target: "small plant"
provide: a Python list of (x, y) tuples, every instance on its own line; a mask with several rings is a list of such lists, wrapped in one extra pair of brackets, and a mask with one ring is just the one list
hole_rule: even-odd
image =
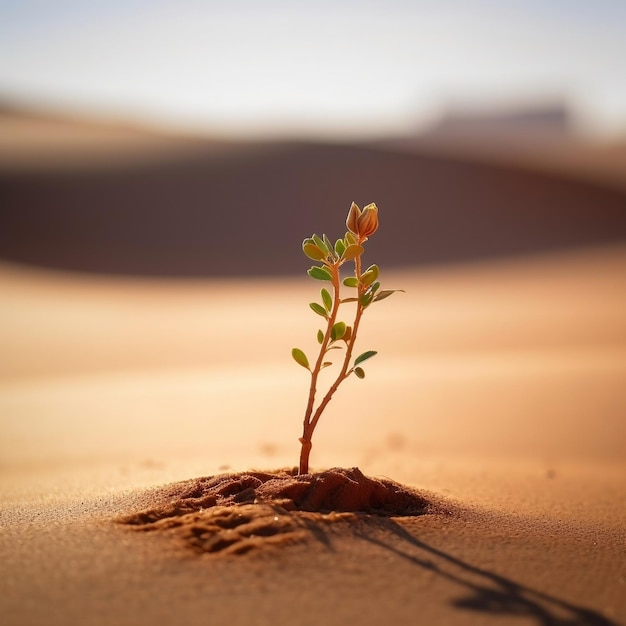
[[(375, 204), (369, 204), (362, 210), (353, 202), (346, 221), (347, 231), (343, 239), (339, 239), (333, 244), (326, 235), (315, 235), (304, 240), (302, 247), (305, 256), (321, 264), (310, 268), (307, 272), (311, 278), (331, 284), (321, 289), (321, 302), (311, 302), (309, 307), (326, 321), (326, 328), (317, 331), (317, 340), (320, 345), (318, 356), (312, 365), (305, 353), (300, 348), (293, 348), (292, 355), (295, 361), (310, 372), (311, 378), (307, 405), (304, 418), (299, 467), (299, 474), (307, 474), (309, 470), (309, 459), (314, 431), (323, 412), (341, 383), (353, 374), (361, 380), (366, 376), (361, 364), (378, 353), (372, 349), (364, 352), (352, 360), (356, 339), (363, 314), (370, 305), (386, 298), (398, 290), (382, 290), (378, 280), (379, 268), (376, 264), (362, 270), (362, 258), (365, 242), (379, 227), (378, 210)], [(318, 380), (321, 370), (334, 364), (327, 359), (332, 350), (344, 350), (340, 370), (319, 404), (315, 406)], [(339, 319), (340, 305), (355, 302), (355, 314), (351, 326)], [(353, 263), (354, 273), (341, 281), (340, 268), (347, 262)], [(341, 298), (342, 286), (355, 291), (348, 297)]]

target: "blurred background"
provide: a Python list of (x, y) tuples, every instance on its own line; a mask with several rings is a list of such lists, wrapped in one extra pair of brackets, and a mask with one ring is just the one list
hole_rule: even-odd
[[(300, 271), (298, 240), (329, 223), (352, 202), (376, 201), (386, 213), (378, 244), (386, 263), (400, 266), (458, 261), (620, 241), (625, 237), (624, 196), (626, 185), (626, 38), (626, 5), (618, 0), (541, 2), (473, 0), (362, 2), (238, 2), (133, 0), (96, 6), (70, 0), (52, 2), (30, 0), (0, 3), (0, 258), (62, 269), (124, 274), (181, 276), (284, 274)], [(255, 260), (230, 254), (234, 242)]]
[[(250, 405), (232, 405), (233, 390), (246, 387), (250, 403), (275, 411), (271, 394), (284, 393), (280, 414), (292, 421), (302, 380), (276, 366), (261, 380), (254, 365), (280, 363), (311, 322), (304, 299), (311, 295), (299, 242), (316, 230), (338, 238), (350, 203), (378, 203), (382, 227), (370, 244), (371, 259), (413, 290), (377, 320), (386, 329), (378, 344), (392, 355), (385, 374), (400, 394), (417, 377), (431, 381), (400, 407), (387, 435), (391, 450), (405, 449), (398, 435), (418, 411), (438, 417), (439, 433), (416, 435), (444, 447), (463, 412), (482, 416), (485, 427), (502, 431), (499, 445), (536, 447), (527, 413), (556, 429), (587, 420), (593, 404), (612, 424), (597, 436), (616, 454), (623, 429), (626, 338), (626, 72), (626, 4), (620, 0), (386, 0), (294, 2), (129, 0), (90, 4), (73, 0), (0, 0), (0, 407), (4, 456), (40, 458), (60, 423), (84, 436), (80, 448), (92, 452), (107, 438), (105, 425), (134, 406), (140, 417), (110, 433), (110, 446), (154, 456), (144, 432), (158, 424), (186, 450), (194, 442), (173, 437), (166, 424), (184, 408), (191, 429), (208, 414), (229, 413), (233, 429)], [(590, 438), (572, 429), (577, 455)], [(147, 372), (177, 372), (176, 378), (145, 377)], [(40, 446), (32, 449), (32, 431), (41, 432)], [(457, 404), (450, 405), (449, 388), (458, 389)], [(254, 449), (280, 451), (275, 441)], [(265, 434), (251, 430), (256, 447)], [(86, 413), (99, 416), (81, 427)]]

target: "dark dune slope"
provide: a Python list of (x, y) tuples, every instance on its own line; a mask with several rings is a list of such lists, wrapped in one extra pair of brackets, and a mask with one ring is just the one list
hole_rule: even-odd
[(352, 200), (362, 205), (375, 200), (381, 211), (382, 227), (370, 247), (372, 258), (388, 267), (463, 261), (625, 241), (626, 237), (626, 193), (556, 176), (426, 155), (396, 153), (359, 146), (281, 143), (242, 146), (226, 151), (209, 150), (150, 164), (96, 169), (0, 172), (0, 259), (77, 271), (162, 276), (182, 276), (290, 274), (308, 266), (300, 251), (300, 241), (314, 231), (325, 231), (333, 238), (342, 235), (344, 216)]

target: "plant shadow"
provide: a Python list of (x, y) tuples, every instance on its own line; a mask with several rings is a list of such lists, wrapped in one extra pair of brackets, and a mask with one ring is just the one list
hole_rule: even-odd
[[(619, 626), (597, 612), (565, 601), (543, 592), (515, 582), (504, 576), (474, 565), (430, 545), (419, 539), (392, 518), (371, 516), (367, 524), (360, 525), (355, 535), (361, 539), (385, 549), (418, 567), (428, 570), (456, 585), (463, 591), (462, 595), (452, 600), (451, 605), (459, 609), (491, 614), (495, 616), (524, 617), (532, 619), (537, 626)], [(386, 541), (381, 538), (380, 530), (386, 531), (382, 536), (389, 533), (401, 541)]]

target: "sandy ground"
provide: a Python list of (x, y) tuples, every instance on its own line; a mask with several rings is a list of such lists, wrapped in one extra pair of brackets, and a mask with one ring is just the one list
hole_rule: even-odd
[(310, 279), (180, 281), (86, 278), (3, 265), (0, 270), (0, 611), (3, 624), (313, 624), (380, 623), (581, 625), (626, 623), (626, 249), (615, 247), (513, 261), (383, 274), (383, 286), (408, 290), (378, 304), (365, 319), (360, 347), (380, 351), (368, 365), (366, 380), (348, 380), (320, 423), (312, 454), (313, 468), (358, 466), (368, 475), (389, 477), (449, 503), (449, 512), (385, 523), (373, 521), (327, 531), (308, 543), (231, 558), (198, 557), (165, 536), (137, 533), (112, 522), (116, 516), (149, 506), (163, 484), (226, 471), (293, 466), (297, 461), (299, 432), (306, 393), (306, 372), (290, 361), (290, 347), (315, 348), (316, 319), (306, 305), (319, 289)]

